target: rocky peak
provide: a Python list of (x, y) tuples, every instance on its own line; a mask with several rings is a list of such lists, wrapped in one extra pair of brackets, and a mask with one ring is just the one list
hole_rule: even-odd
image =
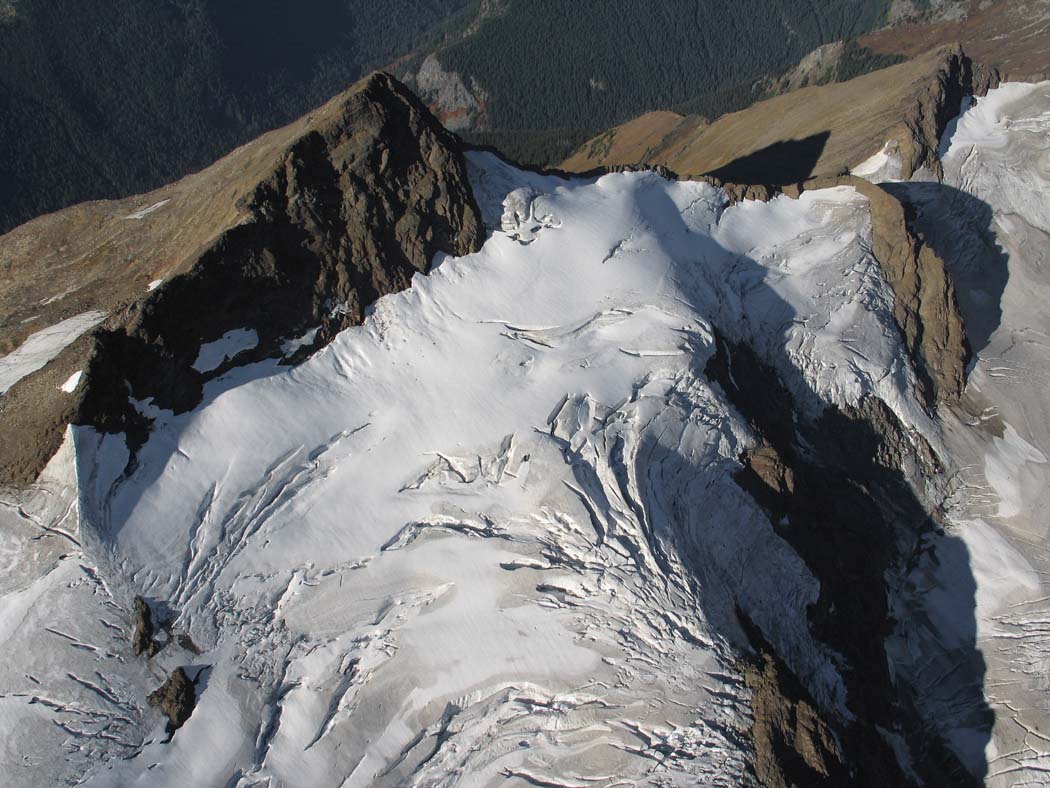
[[(87, 424), (104, 431), (125, 432), (133, 448), (145, 439), (149, 422), (129, 401), (129, 397), (180, 413), (198, 404), (204, 383), (238, 363), (289, 355), (286, 342), (302, 337), (299, 354), (319, 348), (340, 330), (363, 321), (366, 307), (381, 296), (407, 288), (414, 273), (426, 271), (435, 252), (463, 255), (480, 247), (483, 226), (470, 189), (458, 138), (446, 130), (412, 93), (388, 74), (375, 73), (299, 121), (238, 149), (208, 169), (145, 197), (81, 206), (43, 218), (0, 239), (0, 256), (16, 281), (20, 276), (39, 287), (41, 267), (55, 273), (49, 289), (59, 292), (67, 285), (86, 294), (76, 305), (108, 313), (108, 319), (36, 373), (19, 380), (0, 401), (0, 483), (29, 483), (58, 448), (66, 423)], [(213, 366), (197, 363), (202, 344), (222, 342), (232, 331), (251, 339), (234, 360), (221, 355)], [(136, 277), (119, 276), (122, 263), (130, 258), (164, 282), (144, 294)], [(62, 376), (82, 368), (85, 377), (72, 395), (60, 390)], [(161, 206), (136, 220), (128, 216), (128, 206), (145, 203)], [(61, 298), (39, 322), (58, 321)], [(65, 239), (55, 251), (31, 258), (57, 239)]]

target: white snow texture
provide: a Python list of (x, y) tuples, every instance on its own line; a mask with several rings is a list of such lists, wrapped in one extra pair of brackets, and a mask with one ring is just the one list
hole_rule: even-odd
[[(379, 300), (368, 319), (295, 368), (268, 361), (235, 368), (206, 385), (203, 405), (179, 416), (154, 408), (154, 430), (128, 474), (125, 438), (74, 427), (37, 489), (0, 507), (0, 656), (0, 722), (0, 771), (30, 786), (86, 779), (90, 786), (478, 786), (749, 785), (749, 696), (734, 659), (747, 646), (733, 610), (738, 604), (821, 702), (846, 714), (836, 660), (808, 633), (806, 607), (818, 597), (817, 580), (731, 476), (756, 436), (703, 371), (718, 331), (751, 344), (782, 376), (804, 408), (853, 403), (874, 393), (936, 446), (983, 458), (998, 509), (978, 518), (968, 497), (951, 515), (971, 553), (982, 636), (1000, 633), (990, 618), (1038, 596), (1043, 582), (998, 526), (1027, 506), (1028, 488), (1046, 478), (1017, 471), (1043, 463), (1050, 446), (1012, 419), (994, 443), (959, 414), (950, 436), (915, 403), (912, 372), (893, 320), (892, 295), (872, 254), (866, 198), (845, 187), (729, 206), (720, 189), (637, 172), (570, 181), (518, 171), (486, 153), (471, 153), (470, 175), (491, 236), (478, 254), (440, 260), (407, 291)], [(945, 155), (973, 157), (997, 150), (1004, 122), (975, 114), (1009, 99), (1020, 123), (1050, 128), (1050, 115), (1023, 116), (1016, 89), (1008, 85), (961, 118)], [(136, 593), (171, 612), (184, 641), (170, 643), (149, 663), (129, 657), (127, 612)], [(180, 665), (198, 682), (199, 703), (171, 741), (144, 696)], [(1024, 193), (1047, 183), (987, 164), (1011, 218), (1040, 210)], [(258, 342), (246, 329), (202, 347), (196, 368), (209, 371)], [(910, 671), (916, 634), (903, 630), (886, 647)], [(953, 579), (925, 566), (933, 606), (948, 598)], [(953, 740), (964, 757), (987, 744), (960, 721)], [(947, 634), (956, 613), (944, 602), (942, 628)], [(1043, 214), (1029, 226), (1050, 228)]]

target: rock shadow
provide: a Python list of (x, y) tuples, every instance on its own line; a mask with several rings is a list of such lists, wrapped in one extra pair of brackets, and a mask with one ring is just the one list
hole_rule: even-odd
[[(909, 226), (943, 261), (955, 285), (957, 300), (967, 338), (974, 355), (984, 349), (1002, 321), (1002, 299), (1009, 278), (1008, 255), (998, 244), (993, 226), (994, 216), (991, 206), (978, 198), (946, 184), (931, 182), (906, 182), (902, 183), (883, 183), (881, 187), (905, 204)], [(970, 366), (977, 360), (973, 357)]]
[[(795, 312), (765, 281), (769, 269), (748, 257), (727, 251), (708, 235), (690, 230), (666, 192), (656, 189), (643, 217), (668, 240), (664, 250), (676, 260), (683, 294), (697, 312), (713, 322), (717, 335), (715, 356), (694, 365), (693, 374), (714, 384), (759, 437), (759, 446), (740, 456), (734, 481), (767, 516), (772, 538), (787, 542), (819, 584), (819, 596), (808, 608), (805, 621), (790, 622), (825, 649), (845, 685), (846, 716), (824, 704), (819, 713), (836, 735), (823, 737), (827, 747), (817, 747), (819, 725), (811, 722), (808, 745), (783, 719), (803, 719), (802, 706), (813, 706), (822, 678), (818, 675), (794, 675), (804, 692), (780, 699), (765, 732), (773, 741), (765, 759), (792, 771), (779, 777), (799, 786), (981, 785), (988, 769), (984, 753), (995, 717), (983, 695), (985, 661), (977, 647), (976, 584), (965, 542), (945, 531), (936, 500), (919, 497), (924, 475), (940, 473), (939, 459), (875, 396), (867, 396), (856, 408), (842, 409), (821, 399), (789, 357), (783, 342), (759, 343), (750, 323), (776, 326)], [(754, 518), (738, 519), (742, 510), (726, 502), (725, 512), (697, 511), (689, 506), (690, 484), (706, 484), (703, 469), (650, 435), (650, 445), (637, 453), (653, 464), (637, 470), (645, 510), (654, 514), (649, 533), (670, 534), (695, 576), (707, 620), (721, 623), (741, 609), (739, 632), (754, 631), (755, 618), (745, 609), (749, 583), (769, 583), (758, 560), (735, 579), (715, 566), (728, 529), (735, 529), (744, 545), (753, 541)], [(763, 292), (764, 315), (748, 315), (742, 302), (717, 296), (714, 314), (705, 262), (733, 258), (732, 276), (752, 293)], [(781, 672), (799, 668), (781, 632), (761, 632), (743, 645), (777, 662)], [(657, 217), (671, 217), (677, 227), (662, 227)], [(676, 490), (676, 499), (668, 506), (666, 485)], [(762, 640), (781, 650), (778, 655), (765, 652)]]
[(830, 136), (830, 131), (823, 131), (805, 138), (777, 142), (762, 149), (736, 159), (706, 174), (714, 177), (724, 182), (751, 185), (759, 184), (780, 186), (804, 181), (810, 178)]

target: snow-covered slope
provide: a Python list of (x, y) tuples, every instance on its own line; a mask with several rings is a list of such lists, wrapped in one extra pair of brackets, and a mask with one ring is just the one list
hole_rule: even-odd
[(9, 354), (0, 357), (0, 395), (21, 379), (45, 365), (66, 347), (105, 318), (104, 313), (90, 311), (72, 317), (34, 333), (27, 338), (25, 342)]
[(379, 300), (368, 322), (292, 372), (255, 366), (233, 372), (207, 392), (207, 406), (178, 419), (163, 414), (130, 479), (116, 479), (126, 456), (122, 437), (75, 436), (82, 486), (81, 511), (97, 549), (137, 590), (170, 604), (212, 668), (195, 716), (170, 745), (158, 745), (111, 776), (118, 781), (156, 760), (149, 783), (222, 782), (234, 762), (248, 776), (319, 785), (439, 781), (462, 773), (469, 785), (516, 774), (567, 784), (663, 774), (685, 784), (699, 775), (729, 785), (744, 779), (745, 694), (722, 637), (743, 648), (732, 607), (739, 603), (832, 702), (843, 691), (828, 658), (800, 629), (816, 592), (814, 579), (729, 475), (749, 440), (747, 428), (699, 371), (713, 351), (712, 321), (773, 348), (785, 347), (824, 398), (850, 400), (879, 385), (893, 398), (906, 371), (891, 330), (887, 291), (865, 246), (865, 201), (847, 188), (725, 210), (723, 195), (707, 184), (671, 183), (654, 174), (613, 175), (594, 182), (567, 182), (517, 173), (486, 154), (473, 158), (478, 193), (501, 228), (478, 255), (443, 261), (408, 292)]
[(1045, 628), (1050, 606), (1047, 508), (1050, 503), (1050, 407), (1045, 389), (1050, 378), (1050, 324), (1046, 307), (1050, 294), (1050, 81), (1037, 84), (1007, 83), (975, 102), (964, 102), (962, 116), (948, 128), (941, 146), (945, 182), (904, 184), (894, 189), (917, 206), (917, 225), (950, 266), (974, 355), (962, 408), (954, 414), (944, 414), (947, 449), (959, 469), (957, 492), (951, 504), (957, 532), (967, 543), (976, 580), (978, 647), (986, 663), (984, 690), (997, 718), (987, 755), (990, 786), (1043, 785), (1050, 770), (1050, 724), (1046, 678), (1050, 663), (1050, 635)]
[[(918, 446), (928, 441), (961, 482), (943, 534), (932, 533), (886, 589), (900, 625), (884, 646), (898, 684), (926, 690), (914, 699), (919, 715), (978, 776), (1018, 762), (1005, 732), (989, 742), (974, 637), (982, 642), (990, 676), (1042, 669), (1039, 630), (1030, 615), (1010, 629), (988, 628), (1040, 595), (1040, 574), (999, 533), (1035, 521), (1044, 441), (1001, 403), (999, 437), (986, 436), (994, 417), (966, 400), (958, 413), (933, 418), (916, 403), (913, 373), (893, 318), (893, 295), (873, 257), (868, 201), (848, 186), (735, 205), (710, 184), (668, 181), (653, 173), (619, 173), (593, 180), (566, 180), (517, 171), (487, 153), (469, 159), (473, 188), (491, 234), (480, 253), (442, 260), (407, 291), (379, 299), (367, 320), (297, 367), (266, 362), (235, 368), (207, 384), (201, 406), (180, 416), (137, 401), (155, 425), (131, 465), (124, 437), (74, 427), (38, 488), (1, 506), (5, 561), (20, 570), (5, 582), (0, 632), (0, 768), (24, 786), (88, 779), (90, 785), (362, 786), (367, 785), (746, 785), (754, 783), (753, 700), (740, 659), (753, 651), (741, 619), (750, 620), (830, 719), (847, 726), (855, 717), (844, 682), (850, 666), (813, 634), (810, 619), (821, 585), (786, 533), (736, 480), (743, 455), (764, 440), (707, 371), (721, 339), (745, 344), (780, 376), (806, 422), (832, 404), (847, 410), (872, 395), (884, 401)], [(970, 145), (959, 187), (978, 193), (995, 177), (999, 217), (1045, 233), (1038, 209), (995, 157), (997, 133), (1018, 134), (1047, 118), (1031, 114), (1030, 91), (1014, 124), (976, 125), (993, 94), (959, 122), (944, 167)], [(178, 666), (197, 681), (194, 713), (170, 740), (144, 697)], [(133, 657), (127, 642), (132, 598), (141, 593), (171, 625), (172, 640), (150, 661)], [(990, 396), (997, 368), (985, 350), (980, 351), (968, 397)], [(881, 729), (906, 774), (915, 755), (895, 730)], [(1005, 631), (1024, 645), (996, 663), (996, 641)], [(1020, 714), (1030, 731), (1016, 747), (1038, 748), (1046, 738)], [(981, 473), (996, 497), (975, 490)], [(976, 160), (991, 174), (965, 175)]]

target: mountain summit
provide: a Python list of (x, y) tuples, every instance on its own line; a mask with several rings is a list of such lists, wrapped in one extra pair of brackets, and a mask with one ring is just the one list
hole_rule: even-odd
[[(380, 296), (406, 288), (415, 272), (425, 272), (434, 253), (465, 254), (480, 247), (481, 227), (458, 143), (403, 86), (386, 74), (374, 74), (297, 122), (237, 150), (207, 169), (152, 193), (122, 201), (90, 203), (38, 219), (0, 238), (0, 256), (7, 274), (0, 290), (6, 317), (0, 340), (10, 348), (32, 344), (40, 326), (81, 320), (81, 334), (71, 331), (50, 342), (33, 366), (16, 366), (19, 350), (6, 357), (8, 372), (0, 415), (0, 477), (6, 482), (30, 482), (59, 447), (66, 423), (89, 424), (101, 430), (126, 432), (132, 442), (144, 440), (148, 419), (129, 405), (127, 395), (181, 412), (199, 404), (203, 384), (229, 368), (221, 352), (212, 364), (198, 361), (201, 343), (221, 342), (230, 332), (252, 340), (235, 351), (239, 362), (304, 354), (327, 343), (339, 330), (362, 322), (365, 308)], [(61, 382), (78, 369), (85, 373), (73, 392), (62, 391)], [(50, 361), (42, 373), (23, 376)], [(93, 329), (84, 315), (98, 315)]]

